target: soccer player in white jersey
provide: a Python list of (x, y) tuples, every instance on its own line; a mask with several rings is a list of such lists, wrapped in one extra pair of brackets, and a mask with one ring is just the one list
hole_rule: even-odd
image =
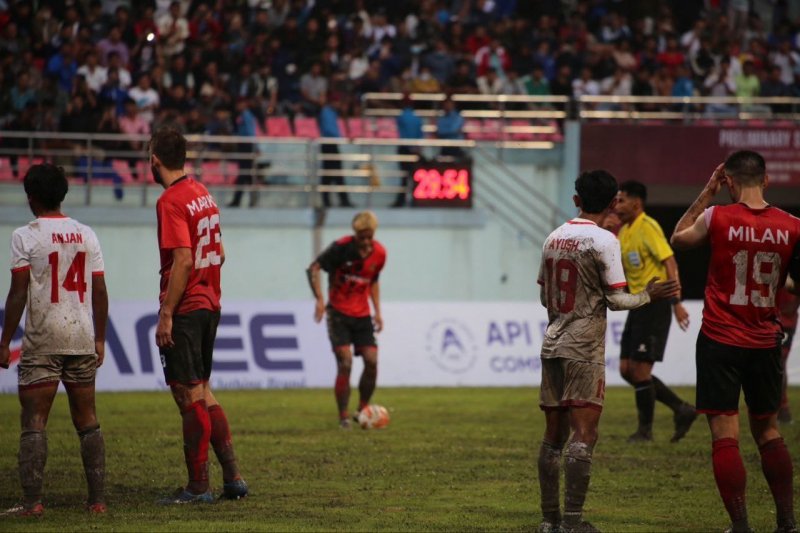
[[(616, 179), (605, 170), (583, 172), (575, 182), (576, 194), (573, 198), (580, 214), (552, 232), (544, 243), (538, 282), (541, 286), (541, 304), (547, 308), (549, 321), (542, 347), (542, 379), (540, 393), (540, 406), (545, 415), (546, 427), (538, 461), (543, 519), (539, 531), (598, 531), (588, 522), (582, 521), (582, 511), (589, 483), (593, 449), (598, 437), (598, 426), (604, 398), (606, 310), (634, 309), (655, 300), (674, 297), (679, 291), (677, 282), (651, 280), (644, 291), (634, 295), (627, 293), (619, 243), (614, 235), (600, 226), (614, 206), (617, 187)], [(565, 458), (565, 501), (563, 519), (560, 510), (559, 482), (563, 449)]]
[(46, 423), (59, 383), (63, 383), (68, 396), (72, 420), (80, 440), (80, 450), (88, 486), (87, 510), (94, 514), (104, 513), (106, 509), (104, 489), (105, 469), (105, 446), (95, 410), (95, 371), (103, 363), (108, 300), (104, 277), (104, 264), (98, 240), (92, 229), (61, 213), (61, 204), (68, 190), (68, 183), (62, 168), (47, 164), (31, 166), (24, 179), (24, 188), (35, 220), (13, 232), (11, 243), (11, 284), (5, 306), (5, 315), (0, 344), (0, 367), (8, 368), (11, 358), (10, 343), (27, 304), (26, 320), (18, 372), (18, 393), (22, 411), (19, 459), (19, 473), (23, 491), (23, 502), (9, 512), (23, 516), (41, 516), (44, 511), (42, 500), (43, 475), (47, 454)]

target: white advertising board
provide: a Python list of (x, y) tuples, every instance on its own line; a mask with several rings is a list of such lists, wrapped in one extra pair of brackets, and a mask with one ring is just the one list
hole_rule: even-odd
[[(537, 386), (541, 380), (539, 352), (546, 320), (545, 310), (537, 303), (495, 302), (386, 302), (383, 307), (385, 330), (377, 336), (380, 348), (379, 386)], [(212, 384), (215, 388), (287, 388), (332, 386), (336, 370), (324, 324), (314, 323), (312, 301), (264, 302), (233, 301), (225, 302), (215, 348)], [(158, 351), (153, 340), (157, 319), (156, 308), (149, 302), (111, 302), (105, 363), (97, 375), (98, 390), (151, 390), (165, 388)], [(664, 362), (656, 365), (655, 374), (668, 384), (695, 384), (694, 345), (700, 323), (702, 302), (685, 302), (691, 316), (691, 328), (685, 333), (673, 322)], [(619, 342), (627, 313), (608, 313), (607, 342), (607, 385), (623, 385), (619, 372)], [(0, 370), (0, 392), (16, 392), (16, 369), (14, 364), (9, 371)], [(789, 360), (789, 375), (791, 383), (800, 383), (800, 356), (793, 354)], [(22, 328), (15, 333), (12, 349), (18, 357)], [(357, 359), (352, 382), (357, 383), (361, 367)]]

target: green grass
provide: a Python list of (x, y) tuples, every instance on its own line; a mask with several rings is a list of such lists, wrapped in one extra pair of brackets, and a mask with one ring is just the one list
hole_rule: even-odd
[[(305, 531), (328, 530), (365, 531), (532, 531), (539, 522), (539, 494), (535, 465), (543, 427), (536, 388), (381, 389), (374, 400), (390, 409), (393, 421), (386, 430), (344, 432), (336, 424), (332, 390), (221, 391), (218, 395), (228, 414), (242, 471), (251, 488), (251, 496), (244, 501), (174, 508), (157, 506), (155, 501), (178, 487), (185, 479), (178, 413), (168, 392), (99, 394), (99, 415), (106, 438), (109, 514), (91, 518), (82, 511), (85, 489), (76, 436), (69, 420), (66, 397), (58, 397), (49, 421), (49, 456), (45, 478), (45, 516), (38, 520), (0, 517), (0, 531), (161, 531), (236, 530)], [(631, 389), (608, 389), (585, 516), (605, 531), (720, 531), (728, 522), (711, 472), (709, 431), (700, 418), (682, 443), (670, 444), (671, 414), (662, 406), (657, 407), (654, 443), (630, 446), (624, 440), (634, 428), (634, 397)], [(15, 396), (0, 396), (0, 508), (11, 507), (20, 497), (16, 466), (19, 407)], [(748, 472), (748, 504), (752, 525), (757, 531), (774, 530), (774, 506), (760, 469), (759, 455), (747, 432), (742, 439), (742, 453)], [(798, 466), (800, 454), (800, 423), (781, 429)], [(220, 490), (221, 473), (214, 461), (211, 472), (213, 488)], [(794, 412), (800, 415), (800, 388), (791, 391)], [(694, 393), (685, 387), (680, 393), (690, 399)]]

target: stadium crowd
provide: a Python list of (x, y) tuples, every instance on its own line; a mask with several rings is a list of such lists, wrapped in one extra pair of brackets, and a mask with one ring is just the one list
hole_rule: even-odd
[(270, 115), (317, 117), (325, 99), (336, 99), (344, 116), (359, 116), (362, 93), (383, 91), (582, 96), (596, 94), (625, 95), (800, 96), (800, 3), (783, 0), (538, 0), (396, 0), (389, 2), (358, 0), (168, 0), (64, 1), (0, 0), (0, 129), (23, 131), (148, 133), (162, 123), (173, 123), (187, 133), (249, 134)]

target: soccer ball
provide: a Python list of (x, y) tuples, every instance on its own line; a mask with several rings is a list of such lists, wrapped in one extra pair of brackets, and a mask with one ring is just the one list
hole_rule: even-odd
[(358, 422), (362, 429), (378, 429), (386, 427), (389, 423), (390, 419), (387, 409), (385, 407), (378, 405), (366, 405), (360, 412), (358, 416)]

